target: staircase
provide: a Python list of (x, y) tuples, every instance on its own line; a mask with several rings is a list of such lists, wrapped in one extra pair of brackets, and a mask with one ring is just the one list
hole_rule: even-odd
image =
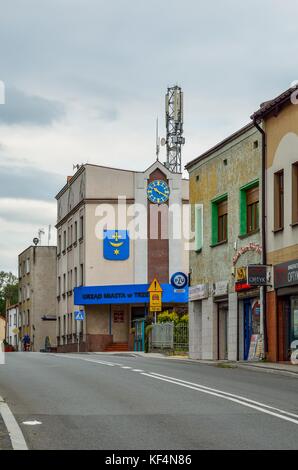
[(109, 346), (108, 345), (104, 351), (105, 352), (122, 352), (129, 351), (128, 344), (129, 343), (111, 343)]

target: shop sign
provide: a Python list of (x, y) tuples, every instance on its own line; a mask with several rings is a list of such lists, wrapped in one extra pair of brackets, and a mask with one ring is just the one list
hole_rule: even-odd
[(162, 310), (162, 289), (157, 279), (155, 278), (152, 282), (148, 290), (150, 297), (150, 312), (161, 312)]
[(251, 265), (247, 267), (247, 281), (250, 285), (257, 286), (264, 286), (268, 285), (267, 276), (267, 266), (265, 265)]
[(298, 285), (298, 260), (294, 260), (296, 261), (291, 261), (274, 266), (274, 280), (275, 288), (288, 287), (295, 286), (293, 285)]
[(235, 276), (236, 282), (245, 281), (246, 281), (247, 277), (246, 267), (240, 267), (236, 268)]
[(226, 281), (219, 281), (214, 284), (214, 295), (215, 297), (220, 296), (227, 295), (228, 293), (228, 282)]
[(209, 288), (208, 284), (198, 284), (200, 285), (196, 285), (189, 288), (189, 300), (191, 301), (200, 300), (208, 298), (208, 292)]

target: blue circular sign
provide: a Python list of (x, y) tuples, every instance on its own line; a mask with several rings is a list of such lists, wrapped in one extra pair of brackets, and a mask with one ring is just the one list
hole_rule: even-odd
[(188, 282), (188, 278), (187, 275), (182, 272), (178, 272), (174, 274), (173, 274), (171, 278), (171, 282), (172, 286), (178, 289), (183, 289), (187, 286)]

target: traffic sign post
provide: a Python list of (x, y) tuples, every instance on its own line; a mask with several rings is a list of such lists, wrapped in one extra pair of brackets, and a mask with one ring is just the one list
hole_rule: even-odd
[[(84, 321), (85, 317), (85, 311), (83, 310), (77, 310), (79, 311), (75, 311), (74, 314), (75, 321)], [(78, 351), (78, 354), (80, 351), (80, 333), (81, 332), (77, 332)], [(78, 327), (77, 330), (78, 331)]]
[(150, 297), (150, 304), (149, 308), (150, 312), (154, 312), (155, 316), (155, 324), (156, 322), (156, 313), (162, 311), (162, 293), (163, 291), (161, 286), (156, 278), (152, 281), (152, 282), (148, 290)]

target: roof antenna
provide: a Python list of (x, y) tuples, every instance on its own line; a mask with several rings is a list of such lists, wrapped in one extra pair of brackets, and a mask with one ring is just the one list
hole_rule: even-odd
[(158, 125), (158, 117), (156, 120), (156, 158), (158, 162), (159, 160), (160, 144), (159, 132)]

